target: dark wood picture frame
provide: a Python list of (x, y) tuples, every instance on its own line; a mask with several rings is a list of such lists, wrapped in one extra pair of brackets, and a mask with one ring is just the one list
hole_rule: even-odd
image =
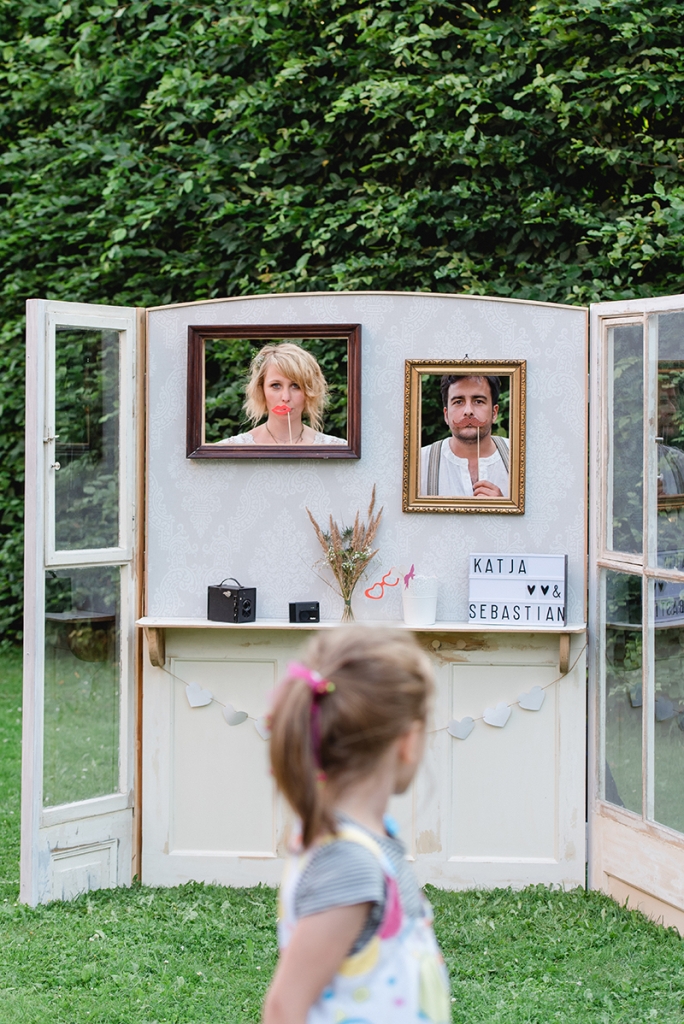
[[(187, 420), (187, 457), (198, 459), (359, 459), (361, 454), (361, 324), (242, 325), (205, 325), (188, 327)], [(332, 339), (347, 340), (347, 445), (328, 444), (312, 445), (221, 445), (205, 443), (205, 341), (218, 338), (272, 341), (307, 339)]]
[[(404, 430), (402, 508), (404, 512), (524, 514), (525, 501), (526, 368), (526, 361), (518, 359), (506, 360), (427, 360), (409, 359), (405, 361)], [(446, 374), (465, 376), (503, 376), (509, 378), (510, 404), (509, 444), (510, 448), (510, 494), (505, 498), (450, 497), (429, 496), (420, 494), (422, 407), (421, 380), (423, 375), (440, 377)]]

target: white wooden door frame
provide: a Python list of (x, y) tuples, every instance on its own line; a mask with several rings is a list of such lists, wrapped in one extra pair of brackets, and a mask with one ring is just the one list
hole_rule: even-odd
[[(30, 299), (27, 305), (27, 408), (26, 423), (24, 675), (22, 762), (21, 857), (20, 901), (33, 905), (52, 899), (51, 864), (53, 852), (73, 850), (85, 866), (99, 851), (117, 861), (110, 866), (120, 884), (131, 882), (132, 816), (135, 757), (135, 657), (135, 619), (139, 611), (134, 555), (136, 471), (135, 452), (138, 415), (135, 407), (136, 334), (139, 317), (136, 309)], [(43, 746), (45, 569), (49, 567), (74, 568), (84, 566), (119, 565), (122, 573), (121, 602), (120, 760), (118, 792), (88, 800), (43, 809)], [(56, 326), (119, 330), (122, 336), (120, 427), (120, 546), (112, 549), (62, 552), (54, 550), (54, 528), (45, 529), (54, 517), (54, 469), (54, 348)]]
[[(653, 590), (655, 578), (684, 581), (684, 573), (657, 567), (657, 499), (655, 482), (657, 473), (657, 320), (651, 318), (654, 314), (684, 311), (684, 294), (657, 298), (594, 304), (590, 312), (591, 364), (590, 387), (589, 623), (588, 874), (589, 887), (601, 889), (654, 917), (684, 930), (684, 835), (654, 821), (654, 679), (653, 618)], [(604, 605), (603, 570), (609, 569), (642, 577), (643, 635), (642, 782), (643, 786), (642, 815), (610, 803), (602, 797), (605, 783), (605, 746), (602, 726), (604, 654), (602, 617)], [(617, 553), (608, 549), (610, 497), (610, 423), (612, 384), (608, 357), (607, 330), (631, 323), (642, 323), (644, 332), (644, 493), (643, 550), (641, 555)]]

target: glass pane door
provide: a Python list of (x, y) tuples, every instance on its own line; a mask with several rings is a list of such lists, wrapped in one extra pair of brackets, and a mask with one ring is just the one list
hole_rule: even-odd
[(21, 899), (32, 904), (69, 897), (87, 889), (129, 883), (131, 876), (133, 831), (134, 751), (134, 659), (137, 600), (134, 557), (136, 416), (135, 397), (137, 316), (134, 309), (32, 300), (27, 307), (27, 419), (24, 734), (23, 754)]
[(121, 567), (97, 567), (48, 570), (46, 574), (43, 805), (48, 807), (119, 792), (120, 759), (119, 755), (121, 684), (121, 622), (120, 613)]
[(643, 537), (643, 380), (644, 374), (643, 325), (639, 323), (612, 327), (607, 331), (609, 376), (612, 399), (612, 414), (609, 421), (610, 459), (607, 535), (607, 548), (618, 552), (641, 553)]
[(599, 534), (592, 539), (597, 579), (593, 611), (597, 640), (597, 692), (599, 704), (598, 795), (603, 801), (684, 834), (684, 802), (679, 791), (684, 765), (684, 309), (654, 309), (659, 300), (645, 300), (641, 314), (632, 306), (625, 318), (614, 316), (597, 325), (600, 341), (594, 372), (603, 385), (595, 403), (602, 409), (595, 428), (607, 441), (605, 454), (600, 438), (595, 438), (592, 485), (603, 506), (598, 518)]
[(684, 313), (677, 312), (652, 316), (652, 328), (657, 337), (657, 534), (658, 566), (684, 572)]
[(116, 548), (120, 546), (119, 511), (119, 385), (120, 335), (118, 331), (56, 326), (55, 337), (55, 545), (57, 550)]
[(684, 801), (680, 790), (684, 771), (684, 295), (596, 304), (591, 310), (590, 433), (590, 579), (589, 632), (591, 649), (589, 685), (590, 772), (588, 783), (589, 845), (589, 884), (684, 932)]
[(682, 781), (684, 777), (684, 581), (656, 580), (654, 587), (654, 608), (655, 630), (654, 663), (655, 696), (653, 714), (654, 766), (654, 817), (657, 822), (684, 833), (684, 799), (682, 793)]
[(611, 571), (605, 571), (605, 662), (603, 680), (603, 698), (605, 729), (604, 777), (603, 794), (606, 800), (640, 814), (642, 810), (642, 709), (643, 701), (642, 678), (642, 585), (640, 577)]

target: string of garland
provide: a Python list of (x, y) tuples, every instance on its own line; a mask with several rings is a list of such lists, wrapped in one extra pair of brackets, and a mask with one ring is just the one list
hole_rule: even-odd
[(542, 686), (536, 684), (529, 692), (519, 695), (518, 700), (508, 703), (501, 701), (494, 707), (487, 707), (482, 715), (476, 717), (466, 716), (460, 720), (453, 719), (445, 726), (430, 731), (436, 733), (445, 730), (456, 739), (465, 740), (473, 730), (476, 722), (482, 721), (493, 727), (503, 728), (510, 717), (512, 707), (518, 706), (525, 710), (532, 711), (539, 711), (544, 703), (545, 695), (545, 690), (571, 675), (587, 646), (586, 641), (567, 672)]
[[(495, 706), (486, 708), (482, 715), (476, 717), (466, 716), (460, 720), (453, 719), (446, 725), (430, 730), (431, 735), (445, 730), (455, 739), (466, 740), (473, 730), (476, 722), (481, 721), (493, 727), (503, 728), (510, 717), (512, 708), (516, 706), (529, 711), (539, 711), (544, 703), (546, 690), (571, 674), (578, 663), (587, 646), (586, 641), (567, 672), (542, 686), (536, 685), (529, 692), (519, 695), (518, 699), (509, 703), (502, 701)], [(193, 709), (215, 703), (223, 709), (222, 716), (229, 726), (237, 726), (248, 720), (252, 721), (256, 730), (265, 741), (269, 736), (268, 716), (264, 715), (255, 717), (244, 711), (238, 710), (230, 703), (224, 703), (215, 697), (210, 691), (194, 681), (188, 682), (164, 667), (162, 671), (184, 685), (188, 702)]]

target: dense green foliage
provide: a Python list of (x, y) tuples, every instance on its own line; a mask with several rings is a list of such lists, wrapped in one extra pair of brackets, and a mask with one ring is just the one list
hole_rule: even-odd
[(684, 211), (680, 109), (684, 87), (684, 3), (679, 0), (472, 0), (380, 0), (366, 4), (350, 0), (239, 0), (0, 0), (0, 153), (0, 403), (3, 427), (0, 445), (0, 568), (6, 581), (0, 626), (15, 626), (20, 597), (22, 304), (30, 296), (144, 305), (255, 291), (382, 288), (497, 294), (572, 302), (681, 291)]

